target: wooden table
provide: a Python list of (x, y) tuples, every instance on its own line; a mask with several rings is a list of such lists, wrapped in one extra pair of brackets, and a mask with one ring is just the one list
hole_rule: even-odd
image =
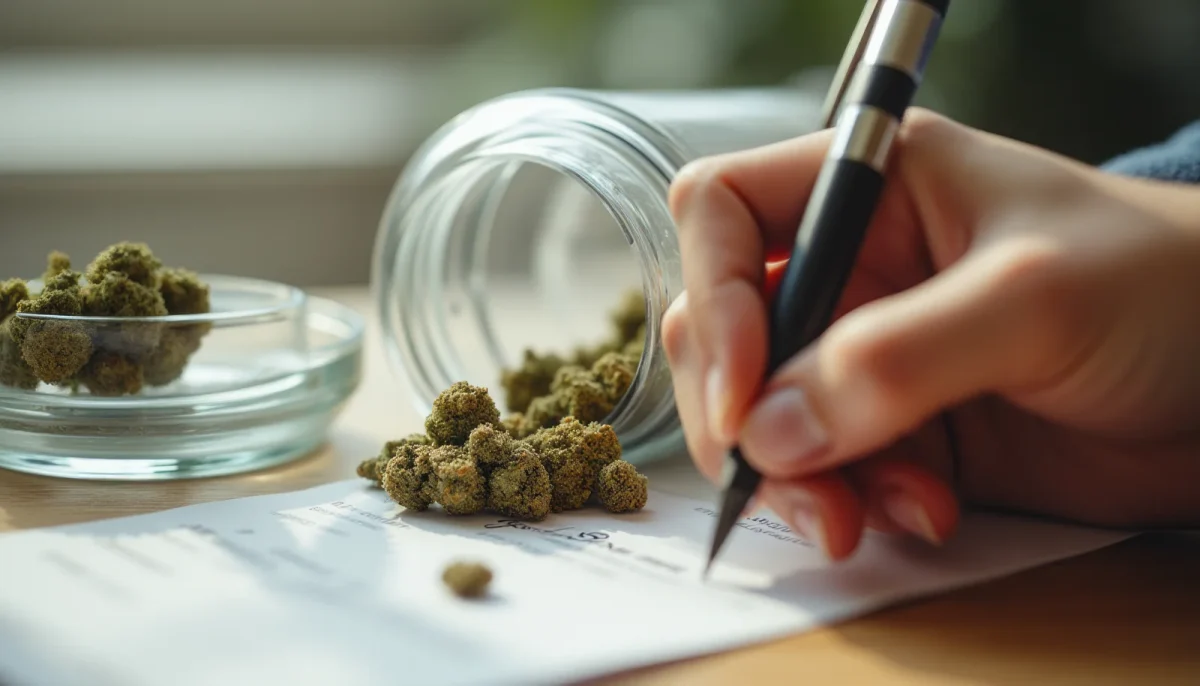
[[(771, 683), (931, 685), (966, 684), (1200, 684), (1200, 535), (1181, 533), (1147, 534), (1113, 547), (1000, 580), (762, 646), (624, 675), (606, 682), (645, 684), (689, 684)], [(374, 321), (369, 321), (365, 382), (352, 399), (323, 450), (289, 465), (243, 476), (165, 483), (99, 483), (37, 477), (0, 470), (0, 532), (136, 514), (201, 502), (286, 491), (351, 477), (359, 458), (376, 452), (383, 440), (419, 429), (421, 421), (389, 372), (377, 339)], [(689, 465), (673, 462), (647, 468), (652, 478), (669, 473), (676, 484), (696, 478)], [(351, 287), (321, 293), (368, 312), (365, 290)]]

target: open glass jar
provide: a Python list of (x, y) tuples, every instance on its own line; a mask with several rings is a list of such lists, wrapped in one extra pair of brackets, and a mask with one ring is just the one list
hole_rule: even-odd
[(645, 348), (631, 387), (607, 419), (622, 441), (626, 459), (640, 463), (683, 447), (659, 325), (664, 312), (683, 287), (678, 241), (667, 201), (670, 181), (686, 163), (699, 157), (769, 144), (818, 129), (822, 97), (815, 93), (783, 88), (660, 93), (626, 93), (552, 89), (519, 92), (480, 104), (448, 122), (417, 151), (398, 180), (386, 207), (375, 248), (372, 282), (385, 346), (392, 366), (405, 377), (419, 411), (428, 412), (436, 395), (460, 379), (498, 390), (502, 370), (519, 364), (525, 349), (562, 353), (605, 337), (608, 312), (630, 288), (641, 289), (647, 318)]

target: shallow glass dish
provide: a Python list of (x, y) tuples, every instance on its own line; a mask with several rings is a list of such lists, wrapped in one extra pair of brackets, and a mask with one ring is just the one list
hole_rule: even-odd
[(23, 351), (41, 336), (69, 357), (89, 359), (81, 370), (54, 384), (36, 381), (9, 332), (0, 337), (0, 467), (33, 473), (74, 478), (136, 480), (189, 478), (251, 471), (299, 458), (323, 443), (331, 423), (361, 379), (363, 321), (357, 313), (335, 302), (312, 297), (291, 286), (241, 277), (202, 276), (210, 287), (210, 313), (139, 318), (13, 315), (6, 327), (23, 327)]

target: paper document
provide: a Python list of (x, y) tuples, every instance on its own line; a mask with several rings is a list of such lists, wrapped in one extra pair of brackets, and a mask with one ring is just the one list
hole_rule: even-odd
[[(1115, 543), (1125, 535), (1006, 517), (969, 516), (952, 542), (940, 549), (869, 533), (855, 559), (833, 566), (778, 520), (765, 516), (748, 517), (736, 529), (707, 583), (699, 578), (716, 515), (713, 504), (652, 492), (646, 510), (629, 516), (582, 509), (529, 524), (492, 515), (453, 518), (437, 510), (405, 512), (380, 492), (355, 479), (293, 493), (220, 502), (89, 524), (0, 535), (0, 683), (63, 686), (212, 685), (525, 684), (560, 683), (740, 646), (831, 623), (910, 597), (973, 583)], [(489, 596), (479, 600), (456, 599), (441, 583), (442, 568), (459, 558), (484, 562), (495, 572)]]

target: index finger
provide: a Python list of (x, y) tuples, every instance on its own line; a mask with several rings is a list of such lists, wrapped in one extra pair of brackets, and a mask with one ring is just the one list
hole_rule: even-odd
[[(757, 238), (765, 259), (760, 259), (752, 268), (760, 270), (764, 261), (775, 261), (786, 257), (832, 137), (832, 131), (827, 130), (757, 148), (698, 159), (683, 168), (672, 183), (669, 200), (672, 215), (681, 225), (681, 245), (686, 265), (689, 255), (699, 256), (695, 249), (719, 244), (729, 238), (745, 252), (746, 242), (751, 236)], [(699, 206), (714, 202), (723, 204), (731, 201), (741, 209), (733, 207), (737, 225), (713, 222), (694, 224), (683, 219)]]
[(678, 374), (699, 376), (687, 385), (705, 389), (709, 430), (718, 441), (729, 442), (735, 434), (740, 419), (757, 393), (766, 366), (767, 318), (764, 293), (765, 263), (791, 241), (798, 223), (792, 217), (801, 215), (830, 139), (825, 132), (776, 145), (707, 159), (688, 165), (672, 185), (670, 200), (672, 213), (678, 223), (684, 285), (689, 297), (692, 335), (703, 352), (698, 357), (706, 362), (706, 367), (675, 370)]

